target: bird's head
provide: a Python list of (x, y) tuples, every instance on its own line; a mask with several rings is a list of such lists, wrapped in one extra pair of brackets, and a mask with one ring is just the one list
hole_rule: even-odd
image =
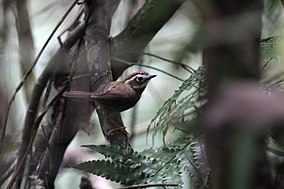
[(152, 78), (156, 77), (156, 75), (151, 75), (148, 73), (144, 71), (138, 71), (140, 72), (135, 72), (126, 77), (122, 82), (129, 85), (134, 89), (145, 89), (148, 83)]

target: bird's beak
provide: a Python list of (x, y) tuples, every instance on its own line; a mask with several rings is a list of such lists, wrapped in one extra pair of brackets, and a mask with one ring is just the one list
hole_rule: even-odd
[(146, 78), (149, 80), (157, 76), (158, 75), (150, 75)]

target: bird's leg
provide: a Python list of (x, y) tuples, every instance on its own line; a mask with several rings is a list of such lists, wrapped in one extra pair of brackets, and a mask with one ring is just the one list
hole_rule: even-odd
[(110, 115), (109, 119), (116, 127), (112, 129), (107, 132), (107, 135), (110, 136), (114, 133), (113, 132), (119, 131), (123, 132), (128, 138), (129, 135), (124, 126), (125, 125), (122, 125), (118, 124), (118, 121), (115, 121)]

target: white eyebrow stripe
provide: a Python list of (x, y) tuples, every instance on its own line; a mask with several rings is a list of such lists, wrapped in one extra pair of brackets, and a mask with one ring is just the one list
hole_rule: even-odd
[(132, 77), (126, 80), (125, 83), (130, 83), (128, 82), (133, 81), (138, 77), (148, 78), (146, 77), (149, 75), (142, 74), (138, 74), (136, 75), (135, 75)]
[(141, 74), (137, 74), (136, 77), (147, 77), (149, 75)]

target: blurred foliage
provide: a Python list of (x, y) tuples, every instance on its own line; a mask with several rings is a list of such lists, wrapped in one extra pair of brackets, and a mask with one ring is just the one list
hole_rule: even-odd
[(268, 152), (269, 152), (276, 156), (280, 157), (284, 157), (284, 147), (278, 144), (277, 141), (275, 141), (272, 137), (268, 137), (267, 142), (268, 146), (267, 144), (267, 148)]
[(261, 48), (262, 58), (267, 59), (271, 58), (275, 58), (281, 54), (280, 50), (281, 38), (280, 36), (275, 36), (267, 38), (261, 40), (261, 44), (260, 42)]

